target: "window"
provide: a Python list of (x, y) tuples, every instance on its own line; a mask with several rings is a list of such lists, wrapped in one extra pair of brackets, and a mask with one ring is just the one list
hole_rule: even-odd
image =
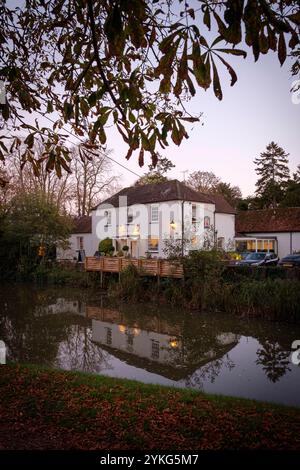
[(133, 215), (132, 210), (133, 209), (129, 208), (127, 210), (127, 223), (129, 224), (133, 222)]
[(197, 219), (196, 218), (196, 210), (197, 208), (195, 204), (193, 204), (192, 207), (192, 224), (196, 224)]
[(148, 251), (154, 252), (158, 252), (159, 242), (159, 241), (158, 237), (150, 236), (149, 235), (148, 242)]
[(151, 351), (151, 357), (154, 359), (159, 359), (159, 341), (155, 340), (152, 340)]
[(204, 228), (210, 228), (210, 218), (209, 216), (205, 216), (204, 219)]
[(159, 215), (158, 206), (151, 206), (151, 222), (154, 223), (158, 222), (159, 220)]
[(84, 237), (82, 236), (78, 236), (77, 239), (77, 249), (79, 250), (83, 250), (84, 248)]
[(225, 241), (224, 237), (218, 237), (217, 241), (217, 245), (218, 249), (224, 249)]
[(106, 223), (107, 227), (109, 225), (111, 225), (111, 211), (105, 211), (104, 215), (105, 215), (106, 219)]
[(110, 328), (106, 328), (106, 343), (107, 345), (111, 345), (112, 343), (112, 329)]

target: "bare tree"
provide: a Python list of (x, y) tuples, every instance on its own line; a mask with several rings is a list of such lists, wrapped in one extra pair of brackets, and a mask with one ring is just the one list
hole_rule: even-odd
[(119, 177), (113, 174), (111, 161), (107, 158), (109, 151), (105, 151), (94, 149), (89, 149), (84, 145), (80, 145), (72, 148), (72, 177), (74, 189), (74, 201), (78, 216), (83, 216), (89, 213), (93, 206), (97, 205), (103, 198), (118, 190), (118, 183)]
[[(10, 197), (22, 193), (42, 193), (46, 202), (55, 204), (59, 208), (69, 212), (71, 205), (71, 199), (72, 195), (70, 189), (70, 173), (65, 172), (59, 177), (53, 172), (47, 171), (45, 159), (41, 164), (39, 168), (39, 172), (35, 173), (33, 165), (29, 165), (24, 158), (23, 144), (13, 148), (6, 158), (6, 171), (8, 179), (8, 186), (10, 190)], [(37, 161), (42, 158), (45, 151), (43, 144), (37, 139), (32, 150), (33, 158)]]
[(215, 192), (215, 190), (218, 185), (221, 181), (220, 180), (215, 174), (211, 172), (200, 171), (196, 171), (192, 173), (191, 174), (187, 180), (187, 184), (195, 190), (204, 193), (210, 193)]
[(63, 171), (60, 176), (48, 169), (46, 159), (44, 159), (45, 148), (41, 142), (36, 140), (31, 150), (31, 156), (39, 165), (38, 172), (34, 170), (35, 166), (28, 163), (24, 157), (24, 146), (22, 138), (18, 138), (19, 144), (12, 147), (6, 157), (5, 168), (1, 169), (1, 175), (8, 183), (1, 190), (0, 201), (7, 202), (17, 195), (32, 193), (42, 193), (45, 202), (55, 204), (62, 212), (75, 213), (79, 216), (87, 215), (93, 207), (103, 199), (119, 189), (118, 182), (120, 176), (113, 174), (112, 162), (107, 158), (109, 151), (104, 151), (87, 143), (71, 148), (72, 156), (72, 161), (69, 172)]

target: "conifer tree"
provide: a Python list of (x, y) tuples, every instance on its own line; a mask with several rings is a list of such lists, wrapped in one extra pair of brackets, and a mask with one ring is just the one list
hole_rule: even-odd
[(256, 194), (261, 200), (263, 208), (276, 208), (284, 196), (284, 191), (289, 179), (288, 154), (277, 144), (275, 142), (271, 142), (266, 148), (266, 150), (259, 155), (254, 161), (257, 167), (255, 171), (258, 174), (259, 178), (256, 184)]

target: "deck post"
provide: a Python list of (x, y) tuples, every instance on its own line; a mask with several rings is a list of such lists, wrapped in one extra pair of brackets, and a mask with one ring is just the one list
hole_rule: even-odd
[(157, 260), (157, 283), (159, 286), (160, 282), (161, 266), (161, 260)]
[(100, 287), (103, 288), (103, 272), (101, 269), (100, 274)]

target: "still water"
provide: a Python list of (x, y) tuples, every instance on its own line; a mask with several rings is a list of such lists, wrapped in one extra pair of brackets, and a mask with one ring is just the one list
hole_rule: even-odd
[(95, 292), (53, 288), (36, 288), (25, 285), (0, 286), (0, 339), (6, 343), (8, 361), (27, 362), (63, 369), (85, 371), (117, 377), (124, 377), (150, 383), (193, 388), (207, 392), (244, 397), (300, 406), (300, 367), (291, 362), (291, 344), (296, 339), (300, 339), (300, 326), (242, 318), (220, 314), (203, 314), (152, 305), (112, 304)]

